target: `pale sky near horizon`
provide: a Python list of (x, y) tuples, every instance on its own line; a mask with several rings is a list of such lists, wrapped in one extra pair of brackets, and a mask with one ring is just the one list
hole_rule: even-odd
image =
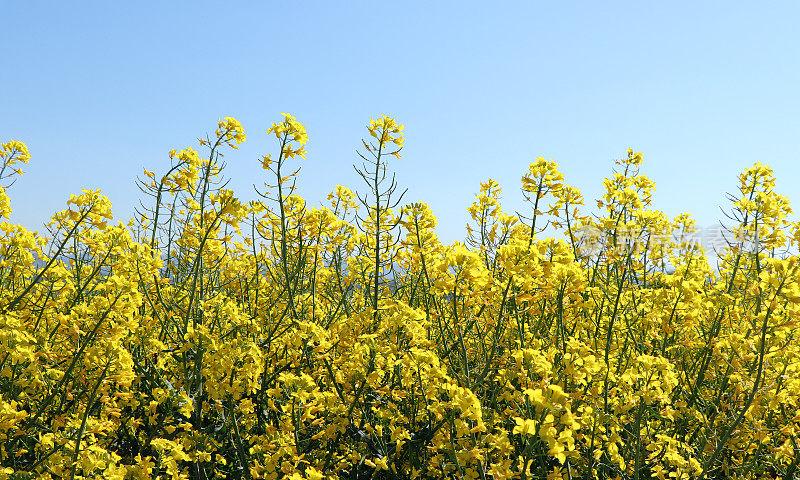
[(439, 234), (445, 242), (464, 239), (468, 208), (484, 179), (494, 178), (504, 190), (504, 210), (529, 213), (520, 193), (520, 178), (538, 155), (558, 161), (567, 182), (583, 191), (590, 212), (602, 191), (602, 181), (629, 147), (644, 153), (643, 172), (657, 183), (654, 205), (671, 216), (690, 211), (700, 227), (714, 227), (728, 205), (724, 193), (736, 191), (738, 173), (758, 161), (772, 165), (778, 178), (776, 189), (800, 207), (800, 121), (799, 2), (418, 2), (137, 2), (1, 2), (0, 143), (13, 138), (27, 143), (33, 156), (24, 176), (10, 190), (15, 221), (36, 230), (80, 188), (100, 188), (113, 202), (116, 220), (127, 221), (141, 196), (133, 181), (146, 168), (162, 175), (169, 164), (168, 150), (196, 146), (196, 138), (214, 130), (219, 117), (232, 116), (242, 121), (249, 140), (226, 157), (229, 183), (244, 201), (255, 198), (252, 186), (265, 180), (257, 158), (278, 148), (265, 129), (288, 111), (309, 128), (308, 159), (300, 161), (300, 194), (317, 206), (337, 184), (363, 189), (352, 167), (369, 119), (386, 112), (405, 125), (403, 158), (390, 161), (401, 186), (409, 189), (405, 201), (427, 201), (439, 220)]

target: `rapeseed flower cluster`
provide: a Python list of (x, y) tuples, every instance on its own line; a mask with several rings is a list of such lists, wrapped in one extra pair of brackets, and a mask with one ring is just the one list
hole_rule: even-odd
[[(567, 184), (555, 161), (537, 158), (521, 178), (521, 194), (532, 204), (528, 212), (505, 213), (498, 182), (484, 181), (471, 207), (466, 242), (445, 245), (437, 236), (435, 213), (423, 202), (402, 203), (394, 176), (387, 173), (387, 156), (398, 157), (404, 141), (402, 124), (385, 115), (369, 122), (358, 169), (369, 189), (364, 193), (336, 185), (325, 206), (311, 206), (295, 193), (297, 156), (306, 157), (307, 129), (288, 113), (266, 131), (277, 139), (277, 153), (261, 157), (267, 177), (256, 201), (244, 202), (225, 186), (222, 157), (246, 139), (242, 124), (226, 116), (198, 147), (170, 151), (168, 165), (145, 171), (139, 182), (144, 198), (135, 222), (114, 224), (110, 201), (97, 190), (71, 195), (64, 210), (54, 214), (44, 235), (8, 222), (12, 200), (0, 187), (0, 477), (0, 479), (436, 479), (619, 478), (624, 479), (797, 478), (800, 459), (800, 352), (795, 334), (800, 311), (799, 223), (790, 221), (789, 201), (775, 191), (775, 172), (760, 163), (744, 171), (731, 201), (731, 240), (714, 267), (702, 248), (685, 240), (695, 227), (689, 213), (672, 218), (652, 207), (655, 183), (639, 172), (644, 156), (630, 149), (604, 184), (599, 213), (586, 212), (580, 190)], [(0, 180), (31, 156), (22, 142), (2, 143)], [(596, 248), (585, 250), (579, 233), (588, 229), (600, 233)], [(541, 238), (548, 224), (557, 238)]]

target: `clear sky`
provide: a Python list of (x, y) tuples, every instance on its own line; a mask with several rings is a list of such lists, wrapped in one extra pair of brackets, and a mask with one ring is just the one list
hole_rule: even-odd
[(265, 131), (285, 111), (294, 115), (309, 128), (308, 156), (300, 173), (301, 193), (312, 205), (320, 203), (336, 184), (362, 188), (351, 166), (370, 118), (386, 112), (406, 125), (404, 157), (392, 162), (400, 185), (408, 187), (407, 201), (426, 201), (440, 220), (439, 234), (445, 242), (464, 238), (468, 207), (483, 180), (493, 177), (504, 188), (505, 210), (527, 212), (520, 193), (520, 177), (537, 155), (558, 161), (567, 181), (593, 200), (602, 192), (602, 180), (629, 146), (645, 154), (644, 172), (657, 183), (655, 206), (672, 216), (691, 211), (700, 226), (715, 226), (727, 193), (736, 190), (738, 172), (759, 160), (777, 171), (777, 188), (800, 208), (800, 57), (800, 2), (571, 2), (551, 1), (497, 2), (444, 1), (384, 2), (49, 2), (0, 0), (0, 140), (17, 139), (27, 143), (33, 156), (24, 176), (10, 189), (15, 221), (36, 229), (81, 188), (101, 188), (114, 204), (116, 218), (127, 222), (141, 196), (133, 181), (146, 168), (164, 173), (170, 149), (196, 146), (196, 138), (214, 130), (219, 116), (234, 116), (243, 123), (249, 140), (226, 158), (231, 185), (244, 201), (255, 198), (251, 184), (264, 182), (257, 158), (278, 148)]

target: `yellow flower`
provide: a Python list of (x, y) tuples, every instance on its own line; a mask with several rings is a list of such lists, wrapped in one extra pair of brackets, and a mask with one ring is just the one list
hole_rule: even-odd
[(520, 417), (513, 417), (516, 424), (512, 431), (513, 434), (528, 435), (534, 435), (536, 432), (537, 422), (533, 420)]
[(239, 148), (229, 142), (235, 141), (237, 145), (240, 144), (246, 140), (246, 135), (240, 122), (232, 117), (225, 117), (224, 119), (220, 119), (216, 133), (216, 137), (225, 142), (233, 148)]
[(383, 115), (376, 119), (371, 119), (367, 128), (371, 136), (377, 139), (381, 148), (385, 147), (388, 143), (393, 143), (399, 148), (393, 152), (386, 152), (400, 158), (399, 151), (403, 145), (404, 141), (403, 132), (404, 126), (397, 123), (395, 119), (387, 115)]

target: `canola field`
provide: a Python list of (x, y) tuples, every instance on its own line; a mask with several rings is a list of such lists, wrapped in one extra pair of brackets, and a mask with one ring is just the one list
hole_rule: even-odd
[(221, 157), (246, 139), (243, 126), (227, 117), (194, 147), (170, 152), (171, 164), (146, 170), (139, 180), (145, 206), (128, 225), (113, 220), (110, 202), (96, 190), (74, 195), (40, 235), (10, 221), (14, 181), (31, 155), (19, 140), (0, 144), (0, 149), (0, 292), (0, 479), (494, 479), (716, 479), (797, 478), (800, 459), (800, 353), (796, 325), (800, 317), (799, 222), (792, 222), (788, 199), (774, 191), (774, 173), (761, 163), (740, 173), (728, 206), (730, 239), (718, 259), (691, 239), (696, 226), (689, 213), (670, 218), (650, 204), (656, 184), (639, 172), (643, 154), (629, 150), (604, 181), (605, 194), (587, 209), (579, 190), (567, 184), (554, 162), (538, 158), (520, 179), (529, 210), (520, 217), (501, 210), (499, 184), (486, 180), (469, 211), (468, 239), (448, 245), (437, 239), (435, 214), (423, 203), (406, 204), (391, 169), (403, 146), (403, 127), (387, 115), (368, 122), (356, 167), (365, 182), (353, 190), (337, 185), (325, 206), (310, 206), (294, 192), (307, 140), (305, 127), (289, 114), (266, 131), (276, 140), (275, 151), (260, 160), (268, 179), (259, 201), (243, 202), (224, 185)]

